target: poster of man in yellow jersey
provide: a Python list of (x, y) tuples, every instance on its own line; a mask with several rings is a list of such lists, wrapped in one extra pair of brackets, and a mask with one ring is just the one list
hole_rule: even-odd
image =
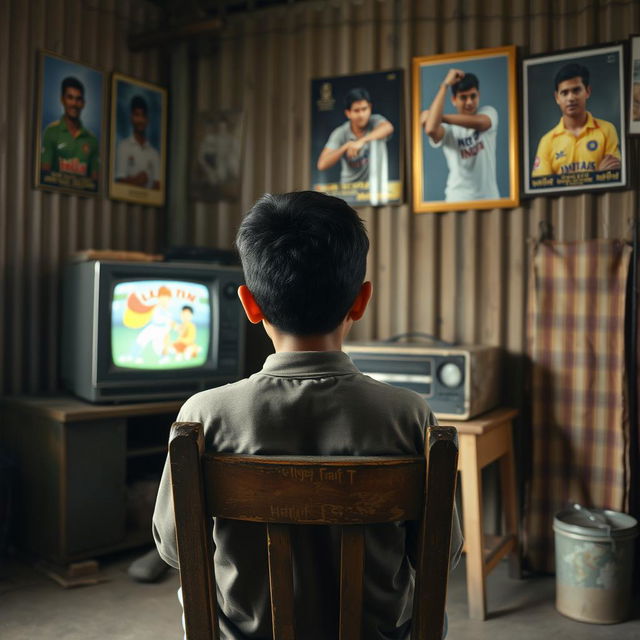
[(623, 45), (617, 44), (526, 59), (523, 64), (524, 110), (524, 191), (528, 195), (602, 189), (627, 186), (625, 136), (624, 64)]

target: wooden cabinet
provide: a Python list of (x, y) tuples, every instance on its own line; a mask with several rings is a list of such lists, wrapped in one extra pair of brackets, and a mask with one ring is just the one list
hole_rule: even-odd
[(16, 462), (15, 505), (14, 509), (16, 540), (18, 546), (56, 564), (66, 565), (114, 551), (138, 546), (151, 541), (151, 515), (155, 493), (166, 455), (169, 430), (182, 401), (171, 401), (103, 406), (89, 404), (69, 396), (6, 398), (2, 404), (0, 424), (0, 447)]

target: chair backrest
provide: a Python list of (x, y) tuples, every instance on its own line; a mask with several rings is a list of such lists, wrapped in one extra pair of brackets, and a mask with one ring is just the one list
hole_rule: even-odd
[(274, 640), (294, 640), (294, 595), (289, 526), (302, 525), (341, 525), (339, 640), (360, 640), (363, 596), (364, 528), (367, 524), (412, 520), (419, 521), (416, 580), (411, 635), (411, 640), (442, 640), (458, 451), (456, 430), (452, 427), (428, 427), (425, 455), (408, 457), (294, 456), (269, 457), (205, 452), (202, 426), (198, 423), (173, 423), (169, 447), (179, 560), (187, 640), (219, 639), (212, 548), (213, 517), (265, 523), (267, 540), (273, 635)]

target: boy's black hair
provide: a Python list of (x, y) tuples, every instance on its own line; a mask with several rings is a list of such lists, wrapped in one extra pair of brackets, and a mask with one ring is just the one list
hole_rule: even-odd
[(143, 97), (139, 95), (135, 95), (131, 100), (130, 107), (131, 112), (137, 109), (140, 109), (144, 111), (145, 115), (148, 115), (148, 108), (147, 101)]
[(63, 97), (67, 88), (74, 88), (78, 90), (82, 93), (83, 99), (85, 90), (84, 85), (76, 77), (70, 76), (65, 78), (64, 78), (61, 84), (61, 94)]
[(279, 330), (295, 335), (316, 335), (330, 333), (344, 320), (357, 295), (364, 280), (369, 242), (363, 222), (346, 202), (338, 198), (314, 191), (302, 191), (277, 195), (267, 194), (257, 201), (241, 223), (236, 240), (245, 275), (246, 284), (267, 320)]
[(344, 106), (346, 110), (351, 110), (352, 104), (359, 101), (365, 100), (371, 104), (371, 100), (369, 92), (364, 88), (352, 88), (346, 95), (344, 101)]
[(188, 305), (183, 305), (181, 309), (182, 311), (187, 310), (191, 312), (192, 315), (193, 313), (193, 307), (192, 307)]
[(462, 79), (458, 82), (451, 85), (451, 90), (454, 97), (461, 91), (467, 91), (473, 88), (479, 89), (479, 81), (476, 75), (472, 73), (465, 73)]
[(585, 87), (589, 87), (590, 74), (588, 69), (583, 65), (576, 63), (569, 63), (560, 68), (555, 77), (555, 90), (557, 91), (560, 83), (580, 76)]

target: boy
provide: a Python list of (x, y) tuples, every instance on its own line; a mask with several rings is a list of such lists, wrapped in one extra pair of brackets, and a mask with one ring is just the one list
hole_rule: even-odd
[[(420, 119), (432, 147), (437, 148), (442, 147), (449, 170), (445, 192), (445, 202), (455, 202), (500, 198), (496, 176), (496, 142), (498, 126), (498, 114), (494, 107), (487, 105), (480, 107), (479, 79), (473, 74), (457, 69), (449, 69), (429, 109), (422, 112)], [(453, 114), (443, 114), (448, 87), (451, 87), (451, 101), (457, 112)]]
[(193, 322), (193, 307), (188, 305), (184, 305), (181, 310), (181, 323), (175, 327), (178, 332), (178, 339), (172, 343), (172, 350), (176, 355), (176, 360), (187, 360), (196, 356), (199, 351), (199, 347), (196, 343), (196, 339), (197, 331), (196, 326)]
[[(424, 452), (424, 428), (436, 421), (423, 399), (415, 393), (380, 383), (360, 373), (340, 347), (352, 324), (363, 316), (371, 295), (371, 283), (364, 280), (369, 242), (361, 219), (343, 200), (320, 193), (310, 191), (280, 195), (266, 195), (255, 204), (240, 226), (236, 241), (247, 281), (238, 292), (249, 321), (263, 324), (277, 351), (268, 357), (261, 371), (247, 379), (194, 395), (182, 408), (177, 420), (203, 422), (206, 448), (222, 452), (269, 455), (412, 455)], [(214, 527), (215, 558), (221, 637), (235, 640), (272, 637), (264, 527), (251, 523), (216, 520)], [(363, 637), (372, 640), (408, 638), (414, 582), (409, 556), (416, 533), (412, 522), (368, 527), (366, 537)], [(296, 583), (304, 585), (306, 610), (297, 609), (297, 636), (309, 640), (337, 639), (337, 579), (335, 561), (338, 556), (335, 533), (326, 527), (296, 527), (293, 542)], [(154, 535), (161, 557), (174, 567), (178, 567), (168, 468), (164, 470), (154, 516)], [(452, 560), (455, 564), (462, 549), (458, 515), (454, 517)]]

